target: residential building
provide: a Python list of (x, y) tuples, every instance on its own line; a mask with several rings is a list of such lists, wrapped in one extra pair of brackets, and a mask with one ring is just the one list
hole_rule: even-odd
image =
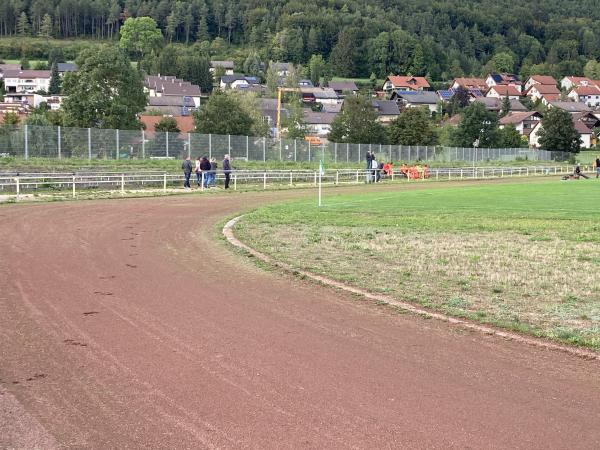
[(548, 104), (549, 108), (555, 107), (569, 112), (573, 114), (587, 112), (591, 112), (591, 108), (587, 105), (585, 103), (569, 101), (553, 101)]
[(387, 124), (399, 116), (400, 112), (398, 105), (395, 101), (389, 100), (383, 100), (376, 99), (372, 100), (373, 107), (378, 114), (377, 120), (383, 124)]
[(388, 76), (383, 85), (383, 90), (389, 94), (393, 91), (419, 91), (426, 90), (430, 88), (428, 81), (423, 77), (401, 76)]
[(314, 85), (311, 80), (307, 79), (300, 79), (298, 83), (298, 87), (314, 87)]
[(568, 97), (575, 102), (581, 102), (594, 109), (600, 107), (600, 87), (594, 84), (595, 85), (580, 86), (576, 86), (569, 92)]
[(521, 93), (517, 87), (513, 85), (495, 85), (490, 87), (490, 88), (486, 94), (486, 97), (491, 98), (504, 98), (507, 96), (512, 100), (517, 100), (521, 97)]
[[(488, 111), (496, 112), (496, 113), (500, 112), (502, 108), (503, 98), (491, 97), (481, 97), (473, 100), (473, 102), (478, 102), (483, 103)], [(518, 100), (511, 99), (510, 102), (510, 111), (527, 111), (527, 108)]]
[(1, 80), (4, 76), (4, 72), (9, 71), (20, 71), (22, 67), (18, 64), (0, 64), (0, 78)]
[(348, 93), (354, 94), (354, 95), (358, 93), (358, 88), (354, 82), (350, 81), (345, 81), (341, 82), (329, 82), (327, 86), (335, 91), (339, 98), (344, 98), (345, 94)]
[(220, 88), (224, 90), (227, 89), (238, 89), (250, 86), (259, 84), (259, 80), (255, 77), (242, 75), (243, 74), (235, 74), (231, 75), (225, 75), (221, 77), (220, 82)]
[(212, 60), (214, 61), (210, 61), (210, 66), (209, 71), (214, 74), (215, 71), (217, 67), (222, 67), (225, 75), (233, 75), (234, 73), (234, 62), (232, 61), (222, 61)]
[(270, 67), (276, 71), (279, 77), (284, 78), (288, 76), (291, 65), (290, 63), (280, 62), (270, 62)]
[(309, 134), (321, 137), (326, 137), (331, 130), (331, 125), (337, 114), (335, 113), (319, 112), (315, 112), (306, 108), (303, 112), (304, 118)]
[(430, 114), (436, 113), (438, 109), (438, 104), (439, 98), (437, 93), (429, 91), (411, 91), (395, 90), (389, 100), (395, 101), (400, 109), (419, 107), (425, 107), (429, 110)]
[(525, 84), (524, 89), (527, 92), (531, 87), (535, 85), (554, 86), (556, 87), (558, 83), (555, 78), (551, 76), (539, 75), (534, 75), (529, 78)]
[(201, 91), (199, 86), (179, 79), (173, 76), (163, 76), (158, 75), (154, 76), (147, 76), (144, 81), (144, 85), (149, 94), (149, 97), (158, 97), (173, 96), (178, 98), (185, 97), (190, 97), (193, 101), (196, 108), (200, 106), (201, 98)]
[[(590, 148), (594, 146), (596, 140), (591, 126), (598, 126), (600, 122), (594, 115), (589, 113), (579, 114), (572, 114), (573, 123), (577, 132), (580, 134), (581, 142), (581, 148)], [(530, 135), (530, 146), (538, 148), (540, 147), (539, 140), (540, 136), (539, 135), (541, 130), (543, 129), (541, 120), (533, 129)]]
[(66, 73), (72, 72), (76, 72), (78, 69), (77, 65), (74, 63), (57, 63), (57, 69), (60, 75), (62, 76)]
[(460, 77), (454, 79), (451, 89), (457, 89), (461, 87), (470, 91), (475, 90), (480, 91), (482, 94), (486, 92), (488, 88), (485, 79), (479, 78), (468, 78)]
[(331, 88), (310, 87), (304, 88), (304, 87), (299, 89), (302, 97), (302, 102), (306, 104), (316, 103), (327, 104), (334, 104), (341, 103), (341, 99), (340, 99), (335, 91)]
[(503, 129), (506, 125), (510, 124), (514, 125), (517, 130), (527, 140), (528, 144), (530, 135), (533, 130), (541, 120), (542, 116), (538, 111), (511, 112), (499, 120), (499, 127)]
[(561, 93), (557, 86), (552, 84), (548, 84), (548, 85), (536, 83), (534, 84), (527, 90), (525, 95), (530, 98), (533, 102), (540, 100), (545, 106), (550, 102), (560, 100)]
[(193, 98), (186, 96), (182, 96), (168, 95), (170, 96), (153, 97), (149, 97), (148, 102), (145, 112), (159, 113), (163, 115), (171, 116), (175, 117), (180, 116), (190, 116), (197, 108)]
[(490, 73), (485, 80), (486, 85), (490, 88), (494, 86), (514, 86), (520, 93), (522, 89), (522, 84), (517, 75), (504, 73)]
[(51, 76), (51, 72), (48, 70), (8, 70), (4, 72), (3, 79), (6, 93), (32, 93), (40, 91), (48, 92)]
[(566, 91), (570, 91), (573, 87), (582, 86), (588, 86), (596, 84), (596, 82), (586, 77), (568, 76), (561, 79), (561, 88)]

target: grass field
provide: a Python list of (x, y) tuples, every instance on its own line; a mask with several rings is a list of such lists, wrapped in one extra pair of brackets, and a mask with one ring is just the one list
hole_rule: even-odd
[(563, 181), (554, 180), (545, 182), (441, 188), (416, 191), (376, 192), (354, 195), (326, 196), (324, 208), (317, 208), (314, 200), (270, 206), (248, 214), (236, 229), (236, 234), (252, 246), (298, 268), (305, 269), (450, 314), (514, 330), (600, 350), (600, 209), (596, 206), (600, 195), (600, 180)]

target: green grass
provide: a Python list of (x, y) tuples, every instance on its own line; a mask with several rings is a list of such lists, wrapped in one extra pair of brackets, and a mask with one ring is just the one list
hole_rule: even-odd
[(266, 207), (249, 214), (238, 226), (236, 233), (249, 244), (297, 268), (324, 274), (337, 279), (457, 316), (567, 343), (600, 349), (600, 211), (594, 206), (600, 196), (600, 183), (595, 180), (567, 181), (553, 180), (543, 182), (436, 188), (416, 191), (370, 192), (358, 195), (326, 195), (324, 208), (317, 208), (314, 200), (282, 204)]

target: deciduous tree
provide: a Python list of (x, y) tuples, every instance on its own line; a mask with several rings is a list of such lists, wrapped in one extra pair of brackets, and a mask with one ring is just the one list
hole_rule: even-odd
[(547, 111), (542, 119), (541, 124), (542, 128), (539, 133), (539, 143), (541, 148), (551, 151), (558, 151), (576, 153), (580, 151), (581, 141), (580, 135), (575, 128), (571, 114), (558, 108), (552, 108)]
[(333, 122), (329, 136), (329, 139), (335, 142), (364, 143), (386, 143), (386, 133), (384, 127), (377, 121), (377, 114), (374, 109), (370, 98), (358, 95), (347, 97), (345, 100), (343, 109), (336, 117)]

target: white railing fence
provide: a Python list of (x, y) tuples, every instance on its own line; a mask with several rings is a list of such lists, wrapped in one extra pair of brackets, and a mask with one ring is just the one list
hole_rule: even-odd
[[(182, 174), (148, 171), (131, 172), (37, 173), (8, 173), (0, 174), (0, 195), (4, 195), (4, 200), (19, 200), (23, 194), (47, 194), (58, 193), (76, 198), (78, 194), (97, 192), (109, 192), (124, 195), (132, 191), (158, 194), (181, 191), (184, 178)], [(453, 181), (513, 177), (550, 176), (570, 174), (574, 173), (574, 166), (553, 166), (495, 167), (431, 168), (404, 174), (397, 167), (389, 174), (385, 174), (381, 171), (357, 169), (325, 170), (320, 176), (322, 184), (328, 186), (348, 184), (359, 184), (367, 182), (406, 182), (411, 183), (425, 181)], [(230, 173), (230, 186), (231, 190), (246, 189), (274, 189), (315, 186), (319, 181), (319, 172), (310, 170), (269, 170), (265, 171), (247, 170), (237, 170)], [(219, 170), (215, 175), (215, 188), (222, 188), (225, 180), (225, 174)], [(212, 189), (212, 187), (205, 188), (203, 183), (205, 174), (201, 175), (199, 190)], [(592, 173), (594, 169), (590, 166), (583, 166), (582, 171)], [(193, 173), (190, 183), (195, 186), (196, 179)]]
[(261, 137), (170, 132), (147, 132), (143, 130), (124, 130), (23, 125), (0, 125), (0, 156), (24, 158), (75, 158), (91, 160), (148, 159), (182, 159), (186, 156), (202, 156), (222, 158), (224, 154), (230, 154), (233, 159), (249, 161), (313, 162), (321, 160), (331, 163), (364, 163), (367, 150), (373, 151), (379, 161), (409, 162), (420, 161), (440, 161), (444, 162), (461, 161), (471, 162), (524, 160), (535, 161), (562, 161), (567, 159), (568, 153), (522, 148), (472, 148), (429, 146), (412, 146), (373, 144), (358, 144), (323, 142), (318, 145), (311, 145), (308, 141), (299, 139), (278, 139)]

